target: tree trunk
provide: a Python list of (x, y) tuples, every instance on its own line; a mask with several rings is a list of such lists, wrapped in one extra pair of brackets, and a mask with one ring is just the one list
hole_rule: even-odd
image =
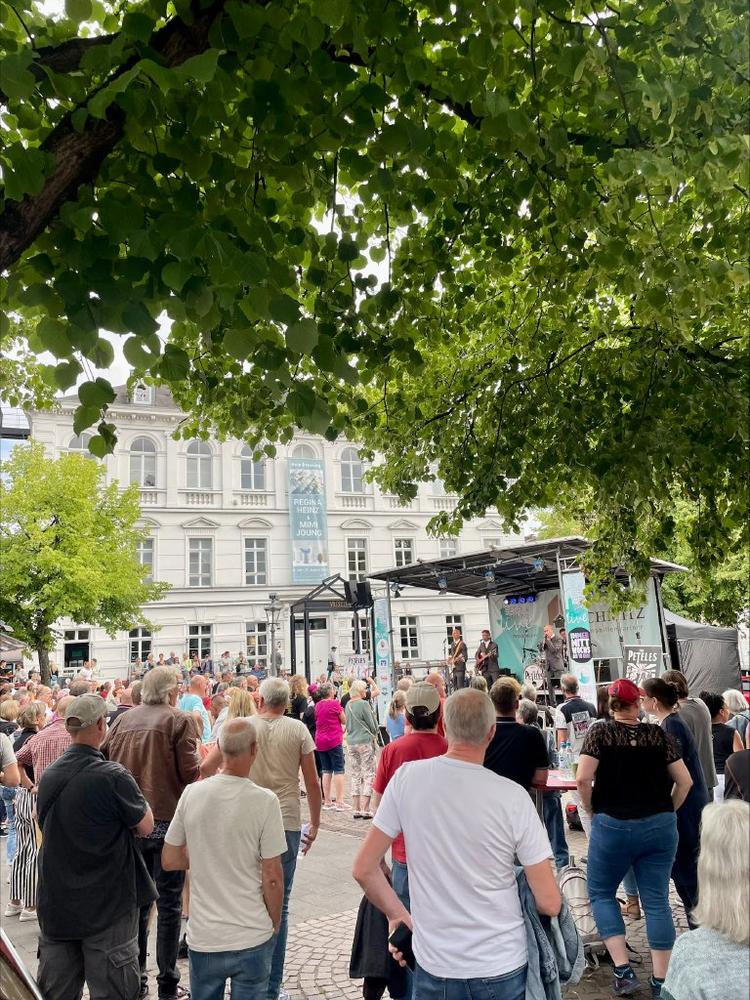
[(44, 647), (40, 645), (36, 648), (41, 676), (41, 683), (44, 685), (49, 685), (50, 681), (49, 651)]

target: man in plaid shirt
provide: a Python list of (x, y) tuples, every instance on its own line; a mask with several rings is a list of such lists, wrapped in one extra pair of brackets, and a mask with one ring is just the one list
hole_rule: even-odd
[[(33, 768), (34, 784), (38, 784), (45, 769), (59, 758), (71, 743), (71, 737), (66, 728), (64, 719), (66, 709), (73, 699), (70, 695), (60, 699), (54, 718), (37, 733), (25, 742), (17, 754), (17, 761), (20, 767), (29, 766)], [(21, 781), (27, 787), (32, 787), (24, 771), (21, 771)]]

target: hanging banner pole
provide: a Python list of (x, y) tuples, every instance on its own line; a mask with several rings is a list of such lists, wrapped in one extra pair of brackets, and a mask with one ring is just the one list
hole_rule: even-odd
[(596, 687), (592, 654), (589, 612), (584, 599), (585, 578), (583, 572), (577, 569), (566, 570), (561, 573), (565, 623), (568, 640), (569, 663), (578, 680), (581, 697), (596, 705)]

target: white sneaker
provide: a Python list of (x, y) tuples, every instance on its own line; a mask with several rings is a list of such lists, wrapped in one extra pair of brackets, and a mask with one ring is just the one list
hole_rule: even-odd
[(19, 921), (26, 921), (37, 920), (37, 913), (35, 909), (22, 908), (19, 918)]
[(7, 917), (14, 916), (20, 914), (23, 908), (22, 903), (15, 904), (11, 902), (7, 906), (4, 912), (4, 916)]

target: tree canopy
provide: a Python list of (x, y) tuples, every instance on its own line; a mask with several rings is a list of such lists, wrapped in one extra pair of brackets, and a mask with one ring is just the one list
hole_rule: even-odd
[[(454, 514), (435, 523), (444, 532), (493, 505), (513, 525), (528, 506), (546, 506), (583, 488), (593, 490), (600, 566), (622, 561), (643, 572), (650, 525), (664, 525), (666, 503), (676, 493), (701, 506), (706, 551), (719, 558), (745, 516), (748, 389), (748, 14), (746, 0), (565, 0), (293, 0), (66, 0), (63, 17), (45, 15), (35, 0), (0, 1), (4, 140), (0, 254), (6, 308), (33, 325), (28, 347), (57, 357), (44, 376), (61, 390), (75, 385), (86, 359), (105, 368), (114, 355), (102, 329), (124, 336), (124, 354), (137, 374), (165, 382), (190, 416), (184, 432), (240, 435), (269, 453), (298, 426), (334, 437), (342, 432), (385, 458), (377, 474), (385, 487), (405, 498), (434, 470), (460, 498)], [(105, 409), (114, 396), (106, 378), (82, 383), (75, 429), (98, 425), (91, 448), (100, 455), (112, 446), (114, 430)], [(164, 315), (172, 325), (165, 343), (156, 331)]]
[(42, 444), (14, 447), (8, 460), (0, 465), (0, 618), (12, 628), (14, 636), (38, 653), (43, 682), (49, 681), (49, 651), (55, 645), (55, 624), (61, 619), (104, 627), (110, 635), (146, 622), (141, 605), (160, 598), (169, 589), (167, 584), (146, 582), (147, 569), (138, 562), (135, 545), (146, 534), (135, 525), (140, 515), (137, 486), (121, 492), (118, 483), (103, 485), (104, 469), (99, 463), (80, 454), (64, 454), (55, 460), (46, 458)]

